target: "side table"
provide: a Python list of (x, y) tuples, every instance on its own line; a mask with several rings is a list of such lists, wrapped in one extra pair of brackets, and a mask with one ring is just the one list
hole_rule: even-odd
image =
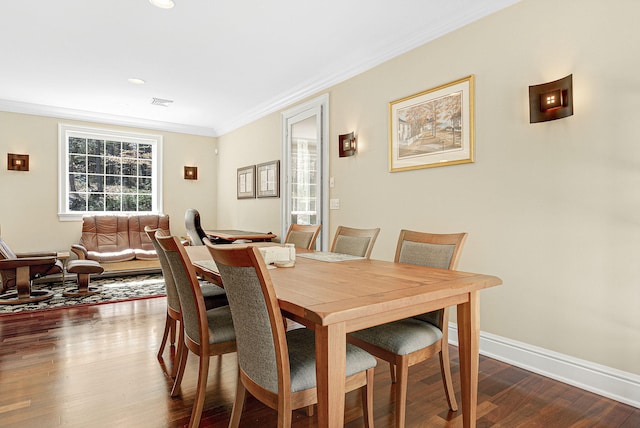
[(59, 251), (61, 252), (57, 252), (57, 259), (61, 260), (63, 266), (62, 273), (62, 284), (64, 285), (65, 280), (66, 268), (67, 263), (70, 257), (70, 252), (68, 251)]

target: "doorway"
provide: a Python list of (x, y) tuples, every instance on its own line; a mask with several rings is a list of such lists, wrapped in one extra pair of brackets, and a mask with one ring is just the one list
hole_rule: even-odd
[(282, 172), (283, 186), (282, 211), (283, 215), (281, 236), (285, 237), (290, 224), (322, 224), (321, 235), (316, 244), (316, 250), (328, 250), (328, 144), (326, 140), (328, 133), (328, 95), (323, 95), (286, 111), (282, 113), (282, 124), (283, 164)]

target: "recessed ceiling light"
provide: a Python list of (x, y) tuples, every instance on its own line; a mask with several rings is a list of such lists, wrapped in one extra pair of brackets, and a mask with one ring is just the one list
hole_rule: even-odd
[(151, 4), (159, 8), (168, 9), (172, 9), (175, 5), (175, 4), (173, 0), (149, 0)]
[(139, 85), (143, 85), (145, 82), (145, 80), (138, 78), (129, 78), (128, 81), (129, 82), (133, 84)]

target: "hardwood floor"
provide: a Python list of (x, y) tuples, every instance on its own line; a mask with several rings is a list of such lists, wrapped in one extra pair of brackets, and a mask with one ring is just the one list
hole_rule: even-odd
[[(165, 376), (156, 356), (162, 334), (166, 304), (164, 297), (119, 303), (0, 317), (0, 427), (180, 427), (188, 423), (195, 390), (197, 359), (190, 355), (180, 398), (169, 398), (170, 380)], [(485, 357), (481, 356), (477, 427), (640, 427), (640, 410)], [(407, 427), (461, 427), (461, 413), (448, 413), (440, 377), (438, 360), (434, 359), (410, 369), (407, 408)], [(201, 426), (226, 428), (230, 416), (236, 381), (236, 358), (233, 354), (212, 358), (207, 393)], [(376, 427), (393, 427), (393, 397), (387, 363), (380, 362), (376, 371), (374, 396)], [(243, 427), (273, 427), (276, 422), (275, 412), (249, 397), (242, 420)], [(346, 427), (363, 427), (359, 397), (352, 393), (347, 396)], [(295, 411), (293, 424), (295, 428), (316, 428), (316, 417), (307, 417), (303, 411)], [(457, 348), (451, 347), (454, 386), (459, 397)]]

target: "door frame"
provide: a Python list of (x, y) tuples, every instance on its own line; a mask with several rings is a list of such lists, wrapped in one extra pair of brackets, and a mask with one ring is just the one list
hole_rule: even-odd
[(320, 249), (327, 251), (329, 246), (329, 150), (329, 94), (324, 94), (289, 109), (281, 113), (282, 170), (281, 207), (281, 237), (284, 242), (290, 221), (287, 211), (287, 206), (290, 178), (289, 171), (290, 147), (288, 139), (289, 121), (296, 116), (306, 111), (319, 108), (320, 112), (321, 129), (320, 142), (321, 167), (320, 171), (321, 201), (320, 199), (321, 208), (319, 212), (321, 218)]

